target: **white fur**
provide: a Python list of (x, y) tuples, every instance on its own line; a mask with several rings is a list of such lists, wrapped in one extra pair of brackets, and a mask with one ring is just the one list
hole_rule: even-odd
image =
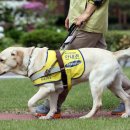
[[(124, 54), (130, 56), (130, 49), (125, 50), (114, 53), (110, 52), (109, 51), (96, 48), (82, 48), (80, 50), (84, 58), (85, 64), (85, 70), (82, 76), (78, 79), (72, 80), (72, 84), (75, 85), (75, 84), (89, 80), (93, 101), (93, 106), (91, 111), (86, 115), (80, 118), (89, 118), (93, 116), (98, 110), (102, 105), (102, 95), (103, 91), (107, 88), (111, 90), (114, 94), (121, 98), (124, 102), (125, 103), (126, 111), (122, 116), (122, 117), (127, 118), (130, 114), (130, 98), (128, 94), (123, 90), (121, 85), (122, 83), (122, 74), (120, 66), (117, 60), (124, 56)], [(47, 54), (47, 48), (37, 48), (32, 52), (33, 48), (11, 47), (13, 48), (8, 48), (2, 52), (1, 51), (0, 58), (1, 59), (5, 60), (4, 61), (0, 61), (0, 74), (2, 74), (5, 72), (10, 72), (8, 71), (14, 72), (18, 74), (27, 75), (27, 69), (29, 69), (29, 75), (30, 75), (35, 72), (43, 66), (41, 65), (45, 65), (45, 62)], [(44, 99), (49, 96), (50, 96), (50, 112), (45, 116), (40, 117), (40, 119), (48, 119), (52, 118), (57, 109), (57, 104), (58, 96), (63, 90), (62, 82), (61, 81), (57, 83), (51, 83), (42, 85), (39, 87), (39, 91), (28, 101), (28, 106), (31, 112), (35, 112), (35, 105), (39, 100)], [(21, 57), (14, 55), (12, 57), (11, 53), (15, 50), (23, 54), (22, 61), (20, 65), (18, 63), (17, 59)], [(31, 59), (31, 61), (29, 67), (28, 66), (29, 62), (29, 58), (32, 53)], [(20, 53), (15, 53), (18, 54)]]

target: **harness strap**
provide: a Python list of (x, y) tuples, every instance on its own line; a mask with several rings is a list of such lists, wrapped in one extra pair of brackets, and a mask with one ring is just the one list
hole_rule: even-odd
[(68, 89), (67, 84), (67, 76), (64, 65), (63, 61), (62, 56), (59, 50), (54, 51), (56, 52), (56, 54), (57, 60), (61, 70), (61, 77), (63, 84), (64, 89)]

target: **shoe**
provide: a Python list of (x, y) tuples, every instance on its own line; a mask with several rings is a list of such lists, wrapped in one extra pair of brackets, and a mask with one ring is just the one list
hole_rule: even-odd
[(40, 105), (36, 107), (36, 113), (38, 113), (47, 114), (50, 110), (50, 108), (48, 106), (44, 105)]
[(124, 103), (120, 103), (118, 107), (110, 113), (113, 115), (122, 115), (125, 111), (125, 104)]
[[(50, 110), (50, 108), (49, 107), (44, 105), (39, 105), (41, 106), (37, 106), (36, 109), (36, 113), (33, 115), (36, 117), (46, 116)], [(53, 117), (54, 119), (61, 118), (61, 113), (59, 109), (54, 115)]]

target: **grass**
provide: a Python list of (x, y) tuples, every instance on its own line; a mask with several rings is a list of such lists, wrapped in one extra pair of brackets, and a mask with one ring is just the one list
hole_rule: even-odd
[[(30, 80), (28, 79), (6, 79), (4, 80), (0, 80), (0, 101), (0, 110), (1, 112), (8, 111), (27, 111), (27, 101), (37, 92), (38, 88), (33, 86)], [(85, 83), (78, 85), (73, 88), (72, 89), (68, 95), (68, 96), (64, 104), (63, 105), (63, 110), (68, 110), (72, 109), (76, 111), (82, 111), (90, 109), (92, 105), (92, 100), (90, 91), (88, 83)], [(103, 99), (104, 109), (110, 109), (116, 106), (118, 102), (119, 99), (117, 98), (108, 91), (106, 91), (103, 95)]]
[(100, 119), (93, 120), (95, 119), (82, 120), (76, 119), (56, 120), (47, 121), (41, 120), (23, 121), (0, 121), (0, 130), (128, 130), (130, 129), (130, 125), (129, 121), (130, 121), (129, 119), (104, 119), (100, 118)]
[[(96, 130), (109, 130), (107, 129), (116, 130), (129, 130), (130, 128), (130, 122), (129, 124), (130, 119), (120, 119), (122, 118), (116, 119), (99, 118), (97, 119), (92, 119), (82, 120), (76, 119), (56, 120), (47, 121), (41, 120), (31, 120), (21, 121), (17, 120), (7, 121), (0, 121), (0, 130), (35, 130), (39, 129), (52, 130), (81, 130), (91, 130), (89, 129)], [(27, 104), (27, 102), (32, 95), (37, 92), (38, 88), (34, 87), (33, 88), (32, 82), (28, 79), (3, 79), (1, 80), (0, 81), (0, 112), (7, 112), (5, 111), (12, 112), (24, 112), (28, 111)], [(69, 110), (80, 111), (86, 111), (91, 108), (92, 104), (91, 94), (90, 92), (88, 83), (84, 83), (74, 87), (70, 92), (65, 102), (62, 107), (63, 111)], [(111, 110), (117, 106), (119, 102), (119, 99), (117, 98), (107, 90), (103, 95), (103, 109), (110, 110)], [(126, 75), (130, 78), (130, 68), (125, 68), (124, 70)]]

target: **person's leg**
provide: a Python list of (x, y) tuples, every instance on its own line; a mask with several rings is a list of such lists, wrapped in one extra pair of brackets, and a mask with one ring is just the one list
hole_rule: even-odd
[(97, 48), (106, 49), (107, 49), (107, 46), (106, 41), (103, 35), (102, 35), (98, 42), (97, 43), (95, 47)]
[[(122, 86), (125, 91), (130, 95), (130, 81), (126, 75), (122, 74)], [(110, 113), (113, 115), (122, 115), (125, 111), (125, 104), (121, 101), (119, 105), (118, 105), (116, 109), (115, 109)]]
[[(100, 44), (98, 45), (103, 46), (103, 47), (100, 48), (104, 48), (104, 45), (105, 44), (102, 45), (102, 34), (96, 33), (91, 33), (82, 31), (78, 31), (76, 34), (76, 36), (72, 42), (73, 43), (69, 44), (67, 48), (68, 50), (75, 49), (83, 48), (88, 47), (99, 47), (96, 45), (100, 40)], [(48, 100), (46, 103), (37, 107), (36, 108), (36, 114), (37, 112), (39, 116), (41, 114), (43, 115), (48, 113), (49, 111), (49, 105)], [(61, 106), (62, 104), (65, 100), (68, 94), (68, 92), (69, 91), (65, 90), (59, 95), (57, 106), (57, 109), (58, 107), (57, 113), (60, 113)]]
[[(44, 106), (43, 104), (36, 107), (36, 113), (46, 114), (45, 115), (49, 112), (50, 109), (49, 106), (49, 100), (47, 98), (44, 103)], [(40, 116), (40, 115), (39, 114), (39, 116)]]
[(102, 38), (102, 34), (98, 33), (93, 33), (82, 31), (78, 31), (76, 34), (76, 35), (73, 41), (71, 41), (73, 42), (69, 44), (66, 49), (69, 50), (73, 49), (86, 48), (96, 47), (98, 42)]
[(130, 81), (128, 77), (126, 75), (122, 74), (122, 86), (125, 91), (130, 95)]

